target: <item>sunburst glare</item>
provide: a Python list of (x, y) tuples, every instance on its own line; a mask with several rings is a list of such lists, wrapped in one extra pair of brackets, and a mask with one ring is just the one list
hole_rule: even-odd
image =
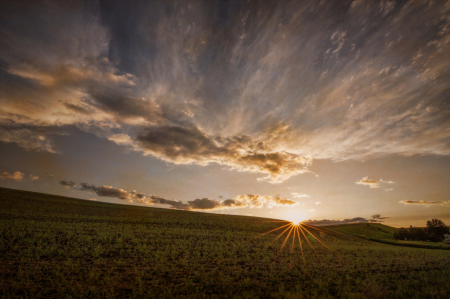
[(295, 221), (290, 221), (288, 220), (284, 221), (280, 221), (282, 225), (279, 227), (262, 234), (258, 235), (256, 238), (278, 231), (280, 233), (267, 245), (269, 246), (273, 244), (278, 240), (281, 239), (282, 243), (281, 247), (278, 252), (279, 254), (290, 240), (291, 238), (291, 242), (290, 249), (292, 253), (296, 246), (297, 241), (302, 255), (303, 261), (305, 264), (304, 248), (303, 244), (306, 242), (316, 255), (317, 257), (317, 252), (312, 242), (319, 244), (327, 249), (331, 251), (329, 247), (320, 240), (320, 236), (327, 232), (324, 230), (301, 222), (299, 214), (292, 213), (288, 216)]

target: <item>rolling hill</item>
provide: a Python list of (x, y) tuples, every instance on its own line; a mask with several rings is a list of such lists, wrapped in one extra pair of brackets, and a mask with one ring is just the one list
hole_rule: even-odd
[(352, 235), (351, 233), (388, 238), (389, 227), (377, 225), (361, 226), (355, 225), (330, 228), (307, 228), (315, 237), (286, 238), (287, 233), (281, 236), (284, 223), (262, 218), (222, 215), (102, 203), (45, 194), (0, 188), (0, 298), (131, 298), (325, 298), (402, 298), (406, 297), (445, 298), (450, 297), (450, 251), (392, 246)]

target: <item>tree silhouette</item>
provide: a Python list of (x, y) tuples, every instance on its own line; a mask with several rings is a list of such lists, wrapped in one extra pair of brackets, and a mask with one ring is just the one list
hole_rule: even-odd
[(445, 224), (444, 222), (438, 219), (432, 219), (431, 221), (427, 221), (427, 232), (430, 240), (436, 242), (442, 241), (444, 238), (443, 234), (447, 234), (449, 233), (449, 229)]

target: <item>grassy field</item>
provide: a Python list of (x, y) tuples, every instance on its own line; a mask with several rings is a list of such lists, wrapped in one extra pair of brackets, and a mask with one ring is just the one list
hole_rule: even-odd
[(326, 229), (344, 233), (367, 239), (374, 241), (382, 242), (386, 244), (390, 244), (398, 246), (415, 247), (417, 248), (440, 249), (450, 250), (450, 244), (445, 244), (444, 242), (440, 242), (410, 241), (397, 241), (393, 236), (394, 231), (398, 229), (381, 224), (376, 223), (376, 224), (359, 223), (357, 224), (352, 224), (329, 226)]
[(330, 226), (326, 228), (328, 228), (337, 231), (357, 236), (363, 236), (368, 238), (383, 239), (390, 240), (394, 240), (393, 234), (396, 228), (391, 227), (381, 224), (375, 224), (359, 223), (357, 224), (351, 224)]
[[(108, 204), (0, 188), (0, 298), (81, 298), (122, 298), (126, 297), (149, 298), (386, 298), (450, 298), (450, 251), (402, 247), (379, 243), (331, 230), (308, 229), (330, 248), (325, 248), (310, 236), (309, 240), (316, 250), (311, 249), (304, 237), (302, 241), (303, 256), (297, 237), (294, 249), (289, 239), (280, 253), (284, 236), (272, 243), (281, 229), (255, 239), (255, 237), (285, 224), (260, 218), (221, 215)], [(388, 233), (375, 229), (374, 234), (383, 235)], [(388, 232), (389, 227), (379, 226)]]

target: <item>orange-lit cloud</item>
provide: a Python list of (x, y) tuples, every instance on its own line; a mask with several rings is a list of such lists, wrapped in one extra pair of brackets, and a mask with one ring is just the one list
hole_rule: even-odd
[[(378, 181), (369, 179), (368, 177), (365, 177), (360, 180), (361, 181), (356, 182), (356, 184), (365, 185), (370, 187), (371, 188), (380, 188), (380, 187), (379, 183), (394, 184), (394, 182), (392, 181), (385, 181), (381, 179)], [(385, 190), (388, 191), (390, 190)]]
[(367, 185), (365, 186), (370, 186), (370, 188), (378, 188), (380, 187), (378, 183), (378, 181), (368, 179), (368, 177), (365, 177), (360, 180), (361, 181), (356, 182), (356, 184)]
[(243, 135), (231, 137), (209, 136), (197, 127), (167, 126), (154, 126), (146, 128), (145, 133), (137, 136), (135, 140), (125, 134), (110, 135), (109, 139), (114, 142), (142, 152), (146, 155), (151, 155), (176, 164), (191, 164), (206, 165), (213, 163), (229, 166), (233, 170), (267, 174), (266, 177), (259, 179), (275, 183), (279, 183), (297, 174), (308, 172), (308, 167), (312, 162), (311, 158), (282, 151), (275, 151), (272, 145), (273, 139), (260, 138), (264, 141), (253, 140), (250, 136)]
[[(229, 15), (229, 25), (225, 31), (212, 19), (210, 2), (185, 3), (166, 11), (151, 2), (142, 4), (143, 8), (130, 5), (131, 15), (121, 14), (125, 26), (120, 26), (96, 3), (88, 7), (76, 2), (69, 6), (61, 2), (10, 1), (1, 16), (4, 20), (0, 40), (2, 70), (0, 120), (0, 141), (15, 144), (27, 150), (59, 153), (52, 135), (64, 133), (65, 127), (70, 125), (170, 163), (204, 165), (213, 164), (226, 165), (228, 169), (263, 174), (262, 180), (278, 184), (300, 173), (308, 172), (313, 159), (346, 160), (364, 160), (392, 155), (450, 155), (450, 112), (448, 108), (450, 35), (448, 11), (437, 5), (410, 4), (401, 1), (380, 4), (368, 1), (337, 8), (337, 2), (287, 2), (280, 6), (272, 4), (260, 8), (253, 2), (239, 2), (239, 13)], [(375, 188), (392, 181), (374, 181), (366, 177), (356, 183)], [(122, 13), (120, 5), (112, 2), (110, 10)], [(141, 15), (152, 10), (158, 18)], [(420, 32), (410, 33), (412, 28), (421, 28)], [(340, 22), (344, 13), (348, 22)], [(361, 35), (362, 28), (371, 35)], [(306, 26), (312, 30), (299, 30)]]
[[(158, 204), (167, 205), (174, 209), (187, 210), (213, 210), (239, 208), (258, 208), (267, 207), (267, 208), (299, 205), (296, 201), (276, 196), (252, 195), (253, 194), (239, 195), (235, 196), (233, 199), (221, 200), (206, 198), (202, 198), (184, 202), (173, 199), (168, 199), (155, 195), (147, 195), (133, 191), (129, 192), (123, 189), (105, 185), (101, 186), (97, 186), (85, 183), (81, 183), (78, 190), (85, 191), (95, 194), (100, 197), (111, 197), (123, 200), (150, 205)], [(61, 180), (59, 183), (66, 188), (70, 188), (75, 189), (76, 185), (74, 182)]]
[(0, 179), (10, 179), (18, 181), (21, 181), (24, 177), (24, 173), (17, 171), (12, 174), (7, 173), (9, 172), (4, 172), (0, 175)]
[(271, 207), (274, 206), (274, 207), (279, 206), (295, 206), (299, 204), (296, 201), (288, 199), (278, 197), (278, 196), (273, 197), (271, 196), (257, 195), (247, 194), (245, 195), (239, 195), (235, 197), (234, 198), (235, 201), (241, 202), (251, 207), (255, 207), (259, 208), (265, 206)]

